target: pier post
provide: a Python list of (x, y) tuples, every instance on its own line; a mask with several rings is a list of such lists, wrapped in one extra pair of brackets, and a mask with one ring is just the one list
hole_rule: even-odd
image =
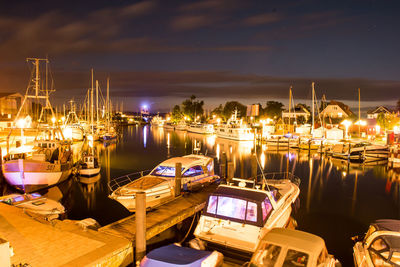
[[(251, 177), (253, 177), (257, 183), (257, 156), (255, 153), (251, 156)], [(261, 170), (262, 172), (264, 171), (262, 170)], [(244, 177), (243, 175), (242, 177)]]
[(220, 174), (221, 178), (227, 178), (227, 157), (225, 152), (223, 152), (221, 156), (220, 165)]
[(182, 167), (182, 163), (176, 163), (175, 166), (175, 186), (174, 191), (175, 197), (179, 196), (181, 193), (181, 177)]
[(136, 212), (135, 216), (136, 224), (135, 247), (136, 253), (135, 258), (136, 262), (136, 266), (139, 266), (140, 262), (145, 255), (146, 253), (146, 196), (145, 192), (138, 192), (135, 194)]
[(234, 166), (233, 162), (228, 162), (227, 167), (228, 165), (227, 176), (227, 182), (231, 182), (233, 177), (234, 177)]

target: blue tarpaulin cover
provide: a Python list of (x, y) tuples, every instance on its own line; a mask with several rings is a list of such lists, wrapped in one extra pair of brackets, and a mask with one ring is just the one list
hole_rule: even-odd
[[(191, 264), (202, 259), (206, 258), (213, 252), (197, 250), (185, 247), (181, 247), (173, 244), (165, 246), (155, 249), (148, 253), (146, 256), (147, 259), (146, 266), (150, 266), (152, 261), (159, 261), (159, 262), (168, 263), (174, 265), (183, 265), (192, 266)], [(154, 267), (158, 264), (155, 263)], [(201, 260), (199, 264), (200, 267)]]

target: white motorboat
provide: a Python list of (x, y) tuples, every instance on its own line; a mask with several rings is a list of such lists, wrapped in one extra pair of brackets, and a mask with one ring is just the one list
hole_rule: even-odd
[(333, 157), (353, 161), (361, 162), (368, 161), (380, 161), (387, 160), (389, 156), (389, 150), (388, 146), (380, 145), (374, 145), (370, 143), (366, 142), (361, 142), (354, 144), (347, 144), (342, 143), (342, 144), (333, 145), (330, 151), (329, 151), (332, 156)]
[(240, 141), (247, 141), (254, 140), (254, 137), (255, 138), (253, 130), (241, 121), (243, 120), (238, 120), (237, 117), (237, 110), (235, 110), (235, 112), (232, 116), (227, 122), (226, 124), (223, 124), (216, 126), (215, 131), (217, 135), (217, 137), (222, 138), (230, 139)]
[(146, 194), (146, 208), (152, 208), (166, 202), (174, 197), (175, 177), (175, 167), (176, 163), (182, 163), (181, 180), (181, 186), (183, 190), (191, 191), (199, 189), (214, 181), (218, 177), (214, 173), (214, 163), (212, 158), (205, 156), (192, 154), (187, 156), (171, 158), (161, 163), (152, 170), (149, 175), (144, 176), (118, 188), (110, 194), (110, 198), (116, 200), (126, 207), (129, 211), (135, 211), (135, 194), (139, 191), (144, 191)]
[[(256, 248), (261, 238), (271, 229), (275, 227), (285, 227), (289, 222), (292, 206), (298, 197), (300, 191), (298, 185), (300, 180), (297, 178), (295, 183), (288, 179), (274, 180), (265, 180), (265, 189), (259, 186), (255, 186), (253, 181), (241, 179), (233, 178), (240, 185), (220, 185), (215, 192), (209, 195), (206, 205), (194, 233), (196, 237), (205, 242), (208, 249), (215, 249), (228, 255), (249, 259)], [(252, 188), (245, 187), (248, 182), (253, 182)]]
[(69, 141), (51, 140), (37, 140), (35, 143), (35, 147), (31, 153), (27, 153), (9, 154), (5, 156), (2, 166), (3, 173), (6, 180), (10, 185), (26, 192), (30, 192), (39, 188), (51, 186), (66, 180), (70, 176), (73, 167), (72, 150)]
[(89, 177), (95, 176), (99, 174), (100, 172), (100, 165), (97, 157), (91, 154), (87, 154), (89, 155), (84, 155), (81, 162), (80, 163), (79, 167), (78, 172), (80, 176)]
[(211, 124), (193, 123), (194, 124), (190, 124), (187, 128), (188, 133), (189, 132), (201, 134), (214, 134), (214, 126)]
[(13, 194), (0, 197), (0, 202), (20, 208), (24, 209), (25, 211), (33, 213), (42, 216), (47, 220), (51, 220), (59, 218), (59, 216), (65, 213), (65, 209), (62, 204), (54, 200), (52, 200), (42, 196), (38, 193), (34, 193), (30, 194)]
[(163, 127), (163, 128), (171, 130), (174, 130), (175, 128), (175, 124), (174, 124), (171, 122), (164, 122)]
[(330, 267), (335, 267), (338, 262), (333, 256), (328, 253), (324, 240), (320, 237), (313, 234), (297, 230), (281, 228), (274, 228), (267, 233), (262, 239), (251, 260), (249, 266), (259, 267), (266, 266), (304, 266), (315, 267), (319, 266)]
[(355, 266), (364, 267), (393, 266), (400, 266), (400, 220), (386, 219), (378, 220), (371, 224), (365, 237), (352, 237), (355, 242), (353, 249), (354, 262)]
[(182, 121), (178, 123), (177, 124), (175, 128), (175, 130), (182, 131), (186, 131), (188, 126), (187, 125), (184, 121)]

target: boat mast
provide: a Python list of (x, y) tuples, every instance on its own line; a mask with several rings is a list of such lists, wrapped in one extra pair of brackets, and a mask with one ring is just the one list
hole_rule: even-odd
[(315, 94), (314, 87), (314, 82), (312, 82), (312, 123), (311, 134), (313, 134), (314, 130), (314, 108), (315, 110), (314, 103)]
[(360, 88), (358, 88), (358, 103), (359, 101), (358, 105), (359, 103), (358, 108), (359, 118), (358, 123), (359, 137), (361, 137), (361, 119), (360, 104)]
[(99, 119), (98, 104), (98, 89), (99, 87), (98, 80), (96, 80), (96, 124), (98, 128), (99, 123)]
[(91, 130), (93, 135), (93, 122), (94, 108), (93, 93), (94, 88), (93, 87), (93, 69), (91, 69), (92, 78), (91, 89)]
[(106, 106), (107, 122), (107, 132), (109, 132), (109, 111), (110, 107), (109, 92), (109, 78), (107, 78), (107, 91), (106, 102)]
[(292, 103), (291, 105), (292, 97), (292, 86), (290, 86), (289, 93), (289, 115), (288, 122), (289, 120), (288, 124), (289, 126), (288, 128), (288, 132), (290, 132), (290, 127), (291, 123), (290, 125), (291, 113), (291, 107)]

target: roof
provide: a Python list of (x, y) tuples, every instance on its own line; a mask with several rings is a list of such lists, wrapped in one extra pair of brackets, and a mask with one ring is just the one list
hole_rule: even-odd
[(391, 113), (391, 111), (386, 107), (381, 105), (381, 106), (376, 107), (375, 109), (371, 110), (368, 111), (367, 114), (385, 113)]
[(274, 228), (264, 236), (262, 240), (267, 242), (269, 241), (277, 244), (281, 244), (283, 246), (289, 246), (294, 248), (298, 248), (300, 250), (312, 252), (318, 252), (322, 250), (325, 246), (324, 240), (320, 237), (316, 235), (302, 231), (285, 228)]
[(7, 96), (11, 96), (22, 97), (22, 95), (20, 93), (16, 92), (10, 92), (6, 93), (0, 93), (0, 98), (7, 97)]
[(266, 192), (259, 190), (250, 189), (241, 187), (224, 185), (220, 185), (212, 194), (213, 195), (220, 195), (237, 197), (238, 198), (260, 202), (264, 201), (267, 195)]
[(349, 116), (351, 116), (353, 113), (348, 106), (343, 103), (339, 101), (331, 100), (327, 106), (332, 105), (337, 105)]
[[(174, 244), (171, 244), (166, 246), (155, 249), (149, 252), (146, 256), (148, 259), (161, 262), (165, 264), (173, 264), (174, 266), (179, 265), (184, 265), (182, 266), (188, 265), (194, 262), (207, 257), (213, 252), (208, 251), (198, 250), (185, 247), (181, 247)], [(149, 267), (151, 264), (149, 261)]]
[(158, 165), (173, 167), (175, 167), (176, 162), (177, 163), (182, 163), (182, 167), (185, 168), (197, 164), (206, 164), (211, 158), (206, 156), (200, 155), (190, 154), (192, 155), (188, 155), (181, 157), (175, 157), (168, 159)]

